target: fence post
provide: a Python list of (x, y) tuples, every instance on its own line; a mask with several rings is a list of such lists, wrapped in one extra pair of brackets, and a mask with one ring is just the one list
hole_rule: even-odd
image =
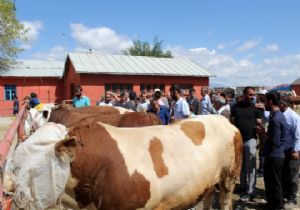
[(12, 124), (8, 131), (6, 132), (5, 136), (1, 139), (0, 144), (0, 194), (1, 204), (2, 208), (0, 209), (5, 209), (5, 207), (3, 205), (4, 201), (3, 196), (3, 177), (5, 161), (11, 145), (16, 134), (21, 121), (25, 112), (25, 108), (27, 105), (26, 103), (21, 109), (15, 120)]

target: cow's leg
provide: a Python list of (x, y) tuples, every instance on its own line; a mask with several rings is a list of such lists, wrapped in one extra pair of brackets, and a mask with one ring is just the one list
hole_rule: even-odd
[(220, 209), (223, 210), (229, 210), (233, 209), (232, 202), (232, 195), (234, 190), (235, 184), (235, 177), (231, 177), (229, 176), (225, 178), (224, 183), (220, 185), (220, 193), (219, 197)]
[(203, 210), (210, 210), (212, 205), (212, 203), (214, 192), (214, 187), (212, 187), (212, 188), (208, 190), (204, 196), (203, 201)]

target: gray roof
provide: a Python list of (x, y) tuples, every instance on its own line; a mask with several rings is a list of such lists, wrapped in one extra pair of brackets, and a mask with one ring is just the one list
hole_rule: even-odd
[(64, 62), (56, 61), (50, 61), (30, 60), (23, 60), (14, 65), (11, 69), (3, 70), (0, 71), (0, 76), (3, 77), (61, 77), (63, 76), (64, 68)]
[(293, 85), (300, 85), (300, 78), (299, 78), (295, 80), (292, 84)]
[(214, 75), (206, 69), (196, 64), (191, 61), (186, 59), (172, 58), (157, 58), (141, 56), (113, 55), (101, 55), (93, 53), (68, 53), (69, 57), (77, 73), (101, 74), (130, 75), (148, 75), (171, 76), (182, 76), (205, 77), (210, 77)]

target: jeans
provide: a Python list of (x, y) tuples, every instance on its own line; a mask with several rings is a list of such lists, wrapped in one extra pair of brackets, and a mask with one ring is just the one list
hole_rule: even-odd
[(246, 189), (246, 193), (250, 195), (255, 193), (254, 192), (256, 183), (256, 150), (257, 144), (256, 139), (251, 139), (244, 141), (243, 152), (243, 157), (241, 173), (240, 178), (240, 184), (243, 189)]
[(287, 200), (296, 204), (297, 202), (297, 198), (296, 200), (298, 188), (298, 177), (300, 161), (291, 159), (288, 153), (287, 153), (285, 157), (284, 165), (283, 167), (282, 182), (283, 194), (284, 196)]
[(265, 161), (264, 174), (264, 178), (266, 194), (267, 202), (269, 209), (282, 209), (283, 207), (283, 198), (281, 180), (282, 171), (284, 163), (284, 158), (268, 157), (266, 157)]

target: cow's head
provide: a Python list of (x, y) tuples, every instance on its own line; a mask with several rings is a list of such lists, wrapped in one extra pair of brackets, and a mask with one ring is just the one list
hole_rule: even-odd
[(76, 152), (75, 148), (78, 142), (76, 137), (74, 135), (73, 137), (69, 137), (56, 143), (55, 146), (55, 152), (56, 156), (62, 160), (63, 161), (67, 163), (71, 163), (75, 158), (76, 154)]
[(34, 108), (30, 109), (27, 114), (27, 116), (25, 120), (24, 131), (25, 129), (26, 136), (30, 136), (29, 135), (40, 127), (46, 124), (48, 121), (50, 117), (51, 111), (55, 108), (54, 104), (40, 104)]

